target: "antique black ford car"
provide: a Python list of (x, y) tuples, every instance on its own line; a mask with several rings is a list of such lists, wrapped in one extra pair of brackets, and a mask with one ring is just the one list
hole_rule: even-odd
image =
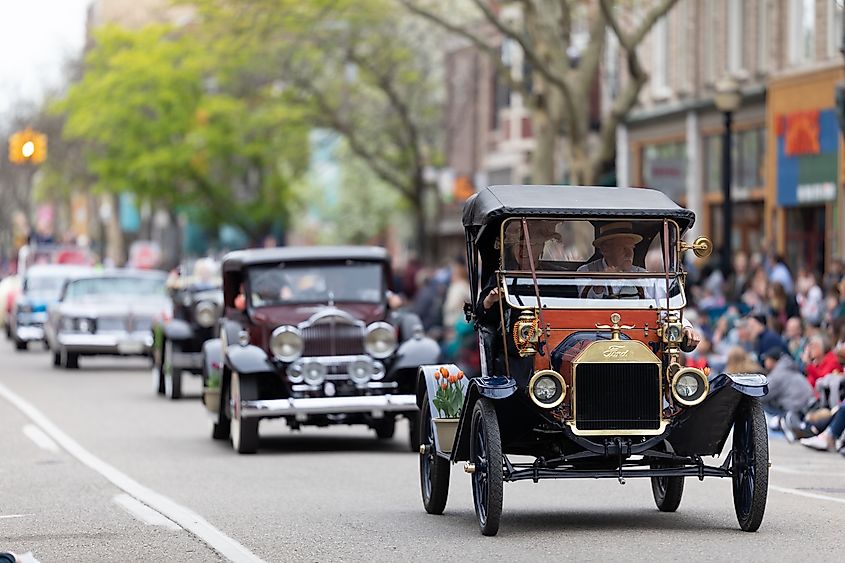
[[(254, 453), (258, 446), (258, 422), (263, 418), (283, 418), (294, 430), (302, 425), (365, 424), (374, 429), (380, 439), (392, 438), (398, 414), (411, 419), (412, 435), (417, 428), (416, 377), (419, 364), (437, 361), (439, 345), (423, 335), (421, 324), (416, 316), (392, 310), (389, 305), (390, 261), (384, 249), (372, 247), (292, 247), (238, 251), (228, 254), (222, 262), (224, 308), (219, 337), (204, 344), (204, 403), (214, 417), (213, 438), (229, 438), (238, 453)], [(415, 451), (420, 441), (413, 434), (411, 445)]]
[(163, 394), (172, 399), (179, 399), (182, 395), (182, 378), (185, 373), (202, 375), (202, 346), (204, 342), (216, 336), (218, 320), (222, 311), (222, 293), (219, 263), (204, 257), (191, 264), (182, 264), (178, 277), (168, 280), (168, 287), (173, 303), (173, 317), (161, 319), (153, 325), (154, 342), (153, 349), (154, 364), (153, 373), (154, 388), (158, 394)]
[[(769, 464), (767, 430), (758, 398), (768, 391), (764, 375), (716, 373), (682, 366), (682, 352), (695, 347), (698, 335), (684, 318), (685, 297), (682, 253), (691, 249), (699, 258), (710, 254), (712, 243), (702, 236), (689, 244), (682, 237), (694, 222), (693, 212), (679, 207), (660, 192), (648, 189), (558, 186), (492, 186), (469, 198), (463, 212), (472, 300), (466, 310), (477, 326), (482, 354), (482, 376), (472, 379), (462, 378), (455, 366), (421, 366), (416, 397), (420, 406), (420, 471), (423, 505), (429, 513), (442, 514), (447, 498), (451, 463), (462, 462), (470, 475), (476, 514), (483, 535), (495, 535), (499, 529), (504, 481), (581, 478), (613, 478), (622, 483), (632, 477), (650, 477), (657, 509), (671, 513), (679, 507), (686, 477), (726, 477), (732, 479), (734, 506), (742, 530), (757, 531), (765, 510)], [(720, 454), (733, 430), (727, 454), (714, 465), (703, 458)], [(464, 401), (458, 413), (448, 409), (459, 389)], [(534, 459), (528, 462), (515, 460), (517, 455)]]

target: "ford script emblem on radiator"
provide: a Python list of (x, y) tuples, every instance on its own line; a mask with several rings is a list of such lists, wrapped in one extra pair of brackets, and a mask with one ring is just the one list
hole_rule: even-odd
[(602, 355), (606, 358), (619, 358), (623, 359), (627, 357), (629, 353), (629, 349), (624, 345), (610, 345), (607, 350), (604, 351)]

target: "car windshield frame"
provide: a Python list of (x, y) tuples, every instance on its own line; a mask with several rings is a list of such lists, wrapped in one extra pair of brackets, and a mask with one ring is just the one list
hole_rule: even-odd
[[(524, 217), (509, 217), (500, 224), (497, 244), (500, 269), (515, 272), (532, 272), (526, 255), (531, 254), (535, 271), (570, 272), (579, 272), (579, 268), (585, 268), (604, 259), (601, 251), (597, 248), (588, 249), (578, 248), (580, 256), (577, 260), (547, 260), (544, 256), (553, 235), (560, 241), (560, 234), (552, 230), (542, 233), (536, 227), (540, 227), (573, 223), (581, 230), (587, 225), (594, 228), (597, 223), (604, 224), (620, 222), (629, 223), (634, 233), (642, 239), (636, 245), (633, 268), (646, 268), (645, 255), (652, 250), (659, 250), (663, 254), (663, 236), (662, 227), (665, 222), (668, 226), (669, 243), (668, 253), (669, 267), (651, 271), (653, 275), (665, 277), (668, 271), (670, 277), (682, 272), (680, 258), (677, 247), (682, 231), (680, 225), (671, 218), (655, 219), (636, 219), (624, 217), (613, 218), (573, 217), (564, 218), (528, 216)], [(523, 219), (527, 222), (529, 234), (528, 241), (524, 238), (524, 229), (521, 223)], [(645, 240), (642, 235), (651, 233), (651, 238)], [(601, 273), (581, 269), (581, 273)], [(521, 268), (518, 263), (521, 258), (524, 262)], [(569, 247), (579, 246), (570, 242)], [(520, 257), (516, 258), (516, 253), (521, 253)], [(651, 225), (651, 229), (642, 227)], [(585, 235), (582, 231), (580, 239)], [(581, 240), (580, 246), (585, 246)]]
[[(575, 272), (536, 272), (537, 290), (540, 297), (539, 307), (546, 309), (570, 309), (593, 310), (597, 309), (680, 310), (687, 305), (682, 273), (676, 273), (669, 276), (669, 299), (667, 308), (666, 292), (667, 276), (648, 272), (636, 272), (615, 274)], [(500, 271), (498, 274), (507, 305), (515, 309), (530, 310), (538, 308), (533, 276), (529, 273)], [(640, 287), (644, 291), (639, 295)]]
[[(106, 297), (117, 297), (124, 298), (128, 296), (143, 297), (160, 297), (164, 299), (168, 299), (165, 277), (159, 278), (147, 276), (105, 276), (101, 277), (80, 278), (68, 281), (62, 294), (62, 302), (83, 302)], [(104, 284), (119, 288), (74, 295), (76, 286), (86, 284), (98, 284), (101, 288)], [(138, 282), (144, 282), (144, 285), (133, 287), (143, 287), (149, 283), (149, 291), (126, 291)]]
[[(52, 299), (56, 299), (61, 295), (63, 286), (68, 277), (55, 274), (37, 274), (35, 275), (27, 275), (24, 279), (22, 293), (27, 296), (37, 296)], [(46, 280), (54, 281), (55, 283), (46, 288), (42, 286), (38, 287), (32, 287), (33, 282), (40, 282)]]
[[(386, 283), (383, 263), (358, 259), (329, 262), (292, 262), (270, 265), (254, 265), (246, 269), (245, 286), (250, 308), (282, 307), (295, 305), (349, 303), (383, 304), (386, 299)], [(377, 276), (379, 284), (350, 284), (350, 276), (354, 274), (353, 268), (358, 268), (364, 274), (364, 267), (372, 272), (366, 274)], [(268, 283), (262, 297), (258, 286), (259, 280), (257, 273), (275, 277), (279, 280), (278, 287)], [(372, 294), (367, 299), (363, 295), (355, 296), (343, 291), (352, 287), (362, 288)], [(335, 274), (334, 278), (327, 277), (324, 272), (338, 270)], [(309, 275), (316, 286), (306, 287)], [(272, 292), (278, 292), (279, 298), (271, 297)], [(285, 290), (290, 292), (286, 297), (282, 295)]]

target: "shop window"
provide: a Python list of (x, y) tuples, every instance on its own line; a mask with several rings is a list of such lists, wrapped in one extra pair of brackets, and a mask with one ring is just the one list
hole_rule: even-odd
[(643, 183), (648, 187), (660, 190), (677, 202), (686, 196), (686, 142), (674, 142), (644, 146), (641, 155), (643, 174), (642, 173)]
[[(763, 172), (765, 148), (765, 133), (762, 127), (735, 132), (732, 137), (732, 195), (740, 199), (751, 190), (763, 187)], [(707, 193), (721, 193), (722, 155), (722, 134), (706, 136), (703, 143), (704, 161), (704, 185)]]
[(816, 0), (791, 0), (789, 4), (789, 19), (790, 63), (798, 64), (815, 60), (815, 14)]
[(809, 206), (789, 209), (786, 212), (786, 260), (793, 272), (802, 267), (807, 268), (818, 273), (824, 271), (825, 254), (825, 206)]
[[(764, 208), (762, 202), (739, 202), (732, 205), (732, 221), (733, 225), (731, 242), (732, 251), (736, 252), (741, 250), (749, 254), (759, 253), (763, 251), (764, 241), (762, 240)], [(723, 243), (722, 221), (723, 211), (721, 204), (710, 205), (710, 236), (714, 243), (716, 250), (721, 250)]]

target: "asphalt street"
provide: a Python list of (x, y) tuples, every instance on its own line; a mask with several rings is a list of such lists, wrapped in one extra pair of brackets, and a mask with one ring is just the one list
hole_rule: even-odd
[(189, 398), (174, 402), (154, 395), (148, 362), (139, 359), (81, 358), (79, 370), (63, 371), (52, 367), (49, 356), (35, 345), (27, 352), (13, 352), (11, 344), (0, 342), (0, 551), (31, 552), (38, 561), (354, 561), (535, 561), (546, 558), (584, 560), (686, 560), (821, 561), (841, 559), (845, 545), (845, 457), (813, 452), (771, 436), (772, 468), (767, 513), (759, 533), (747, 534), (737, 528), (728, 480), (688, 480), (679, 512), (666, 515), (655, 510), (648, 481), (566, 481), (506, 484), (501, 532), (494, 538), (481, 537), (474, 517), (469, 478), (455, 465), (447, 509), (443, 516), (427, 516), (420, 501), (416, 454), (408, 452), (406, 423), (399, 424), (395, 439), (381, 443), (363, 426), (292, 431), (279, 421), (262, 421), (259, 453), (239, 457), (226, 442), (211, 440), (209, 418), (198, 399), (200, 380), (191, 377), (186, 383)]

